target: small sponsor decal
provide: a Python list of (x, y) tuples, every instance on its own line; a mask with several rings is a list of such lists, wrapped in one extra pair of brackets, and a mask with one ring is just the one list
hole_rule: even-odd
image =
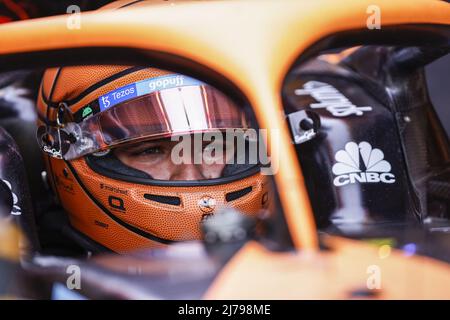
[(108, 203), (111, 209), (114, 210), (122, 212), (125, 212), (126, 210), (123, 199), (116, 196), (114, 196), (110, 195), (108, 198)]
[(84, 119), (93, 114), (93, 109), (89, 106), (87, 106), (83, 108), (82, 115), (82, 119)]
[(108, 191), (113, 192), (120, 194), (126, 195), (128, 194), (128, 190), (122, 189), (117, 187), (102, 183), (100, 183), (100, 189), (103, 189)]
[(53, 157), (60, 159), (62, 159), (62, 155), (61, 150), (54, 148), (52, 148), (46, 145), (43, 146), (43, 151), (46, 153), (50, 154)]
[(137, 96), (136, 84), (132, 83), (134, 84), (127, 85), (100, 97), (99, 96), (98, 103), (99, 101), (100, 110), (103, 111), (115, 105), (135, 97)]
[(96, 220), (94, 220), (94, 224), (100, 227), (107, 229), (109, 228), (109, 225), (106, 223)]
[(72, 195), (76, 194), (75, 193), (73, 182), (73, 179), (69, 177), (67, 177), (63, 174), (58, 174), (55, 176), (55, 180), (56, 184), (60, 189), (61, 190), (68, 193)]
[(212, 213), (214, 210), (216, 206), (216, 200), (213, 198), (209, 196), (204, 196), (198, 201), (198, 205), (201, 210), (202, 211), (206, 213)]

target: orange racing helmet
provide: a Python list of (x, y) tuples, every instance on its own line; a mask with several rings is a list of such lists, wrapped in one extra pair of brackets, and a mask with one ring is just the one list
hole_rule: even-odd
[[(199, 176), (171, 175), (164, 171), (185, 171), (184, 162), (168, 164), (171, 169), (163, 170), (152, 159), (156, 158), (162, 163), (160, 151), (154, 151), (154, 142), (163, 141), (173, 152), (179, 141), (209, 134), (215, 137), (211, 141), (217, 142), (217, 134), (248, 130), (251, 126), (248, 114), (232, 100), (210, 85), (187, 76), (153, 68), (122, 66), (79, 66), (48, 69), (43, 77), (37, 103), (39, 120), (38, 141), (43, 151), (51, 184), (61, 204), (68, 214), (71, 226), (85, 237), (114, 251), (121, 252), (141, 248), (158, 247), (178, 241), (202, 239), (201, 223), (218, 209), (225, 206), (232, 206), (245, 214), (254, 215), (268, 206), (268, 187), (266, 179), (260, 172), (259, 163), (249, 163), (247, 156), (244, 162), (235, 161), (238, 150), (220, 166)], [(152, 144), (150, 155), (144, 146), (146, 158), (133, 152), (148, 143)], [(210, 164), (189, 163), (190, 167), (208, 169)], [(207, 148), (202, 141), (200, 149), (203, 153)], [(223, 139), (220, 149), (228, 146)], [(120, 157), (124, 151), (127, 157)]]

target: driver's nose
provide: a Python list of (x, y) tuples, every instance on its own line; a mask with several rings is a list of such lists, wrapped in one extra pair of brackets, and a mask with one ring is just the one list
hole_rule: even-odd
[(181, 164), (176, 166), (176, 169), (171, 176), (171, 180), (200, 180), (205, 179), (205, 177), (202, 172), (202, 166), (198, 164)]

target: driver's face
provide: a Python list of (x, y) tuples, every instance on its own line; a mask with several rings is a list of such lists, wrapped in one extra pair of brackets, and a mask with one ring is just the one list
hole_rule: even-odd
[(212, 179), (221, 177), (226, 161), (224, 151), (223, 159), (218, 159), (217, 163), (209, 164), (205, 164), (203, 160), (201, 164), (194, 164), (194, 152), (203, 152), (205, 148), (210, 142), (204, 144), (202, 150), (195, 151), (191, 148), (191, 161), (184, 161), (187, 163), (175, 164), (172, 158), (172, 149), (180, 142), (167, 140), (159, 140), (157, 141), (150, 141), (142, 142), (128, 146), (120, 147), (114, 150), (116, 157), (121, 161), (128, 166), (142, 171), (150, 175), (152, 178), (160, 180), (193, 180)]

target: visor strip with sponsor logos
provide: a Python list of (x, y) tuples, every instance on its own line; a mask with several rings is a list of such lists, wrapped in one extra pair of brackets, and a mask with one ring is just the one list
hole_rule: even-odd
[(129, 100), (161, 90), (187, 86), (197, 86), (204, 85), (205, 83), (187, 76), (178, 74), (172, 74), (153, 78), (150, 78), (120, 87), (102, 96), (83, 107), (74, 113), (74, 120), (78, 123), (91, 116), (109, 109), (114, 106)]

